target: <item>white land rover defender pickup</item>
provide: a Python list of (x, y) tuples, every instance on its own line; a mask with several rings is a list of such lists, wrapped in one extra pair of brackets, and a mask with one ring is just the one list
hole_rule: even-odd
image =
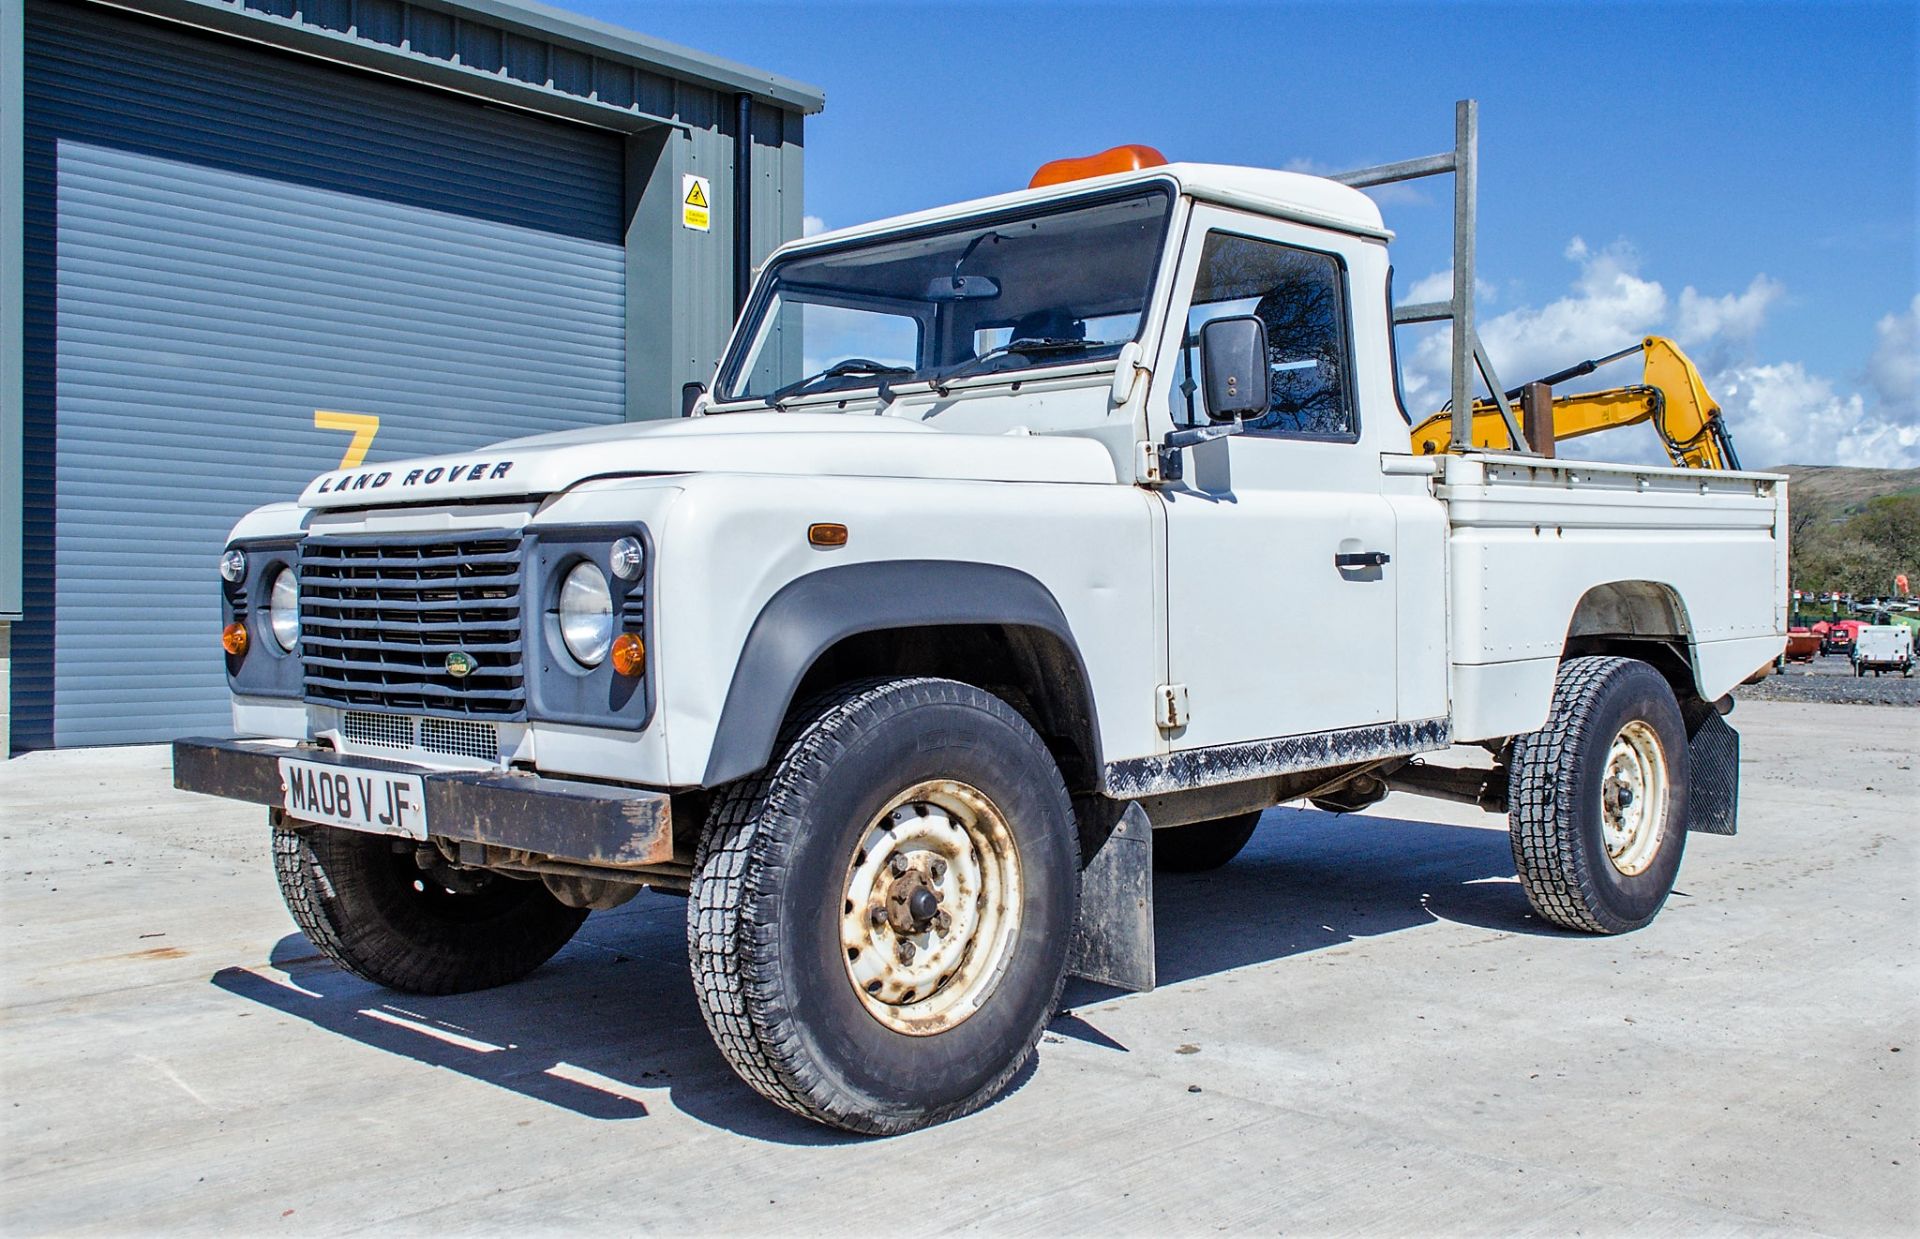
[[(1614, 934), (1647, 925), (1668, 897), (1690, 829), (1732, 833), (1738, 755), (1726, 694), (1783, 649), (1786, 487), (1777, 476), (1565, 462), (1515, 451), (1414, 455), (1397, 390), (1386, 229), (1371, 199), (1331, 179), (1176, 162), (1070, 180), (794, 242), (769, 258), (710, 386), (684, 417), (524, 439), (463, 454), (337, 471), (241, 520), (219, 565), (236, 738), (178, 742), (178, 786), (269, 805), (275, 866), (289, 909), (317, 949), (360, 976), (401, 990), (443, 994), (512, 982), (555, 954), (589, 914), (649, 888), (686, 894), (691, 978), (715, 1042), (749, 1086), (800, 1115), (861, 1133), (898, 1133), (985, 1105), (1028, 1059), (1070, 972), (1138, 990), (1153, 985), (1152, 866), (1205, 870), (1231, 860), (1265, 808), (1296, 800), (1349, 812), (1397, 788), (1466, 800), (1508, 816), (1518, 877), (1539, 915), (1569, 929)], [(1417, 756), (1465, 743), (1492, 753), (1492, 772), (1421, 763)]]

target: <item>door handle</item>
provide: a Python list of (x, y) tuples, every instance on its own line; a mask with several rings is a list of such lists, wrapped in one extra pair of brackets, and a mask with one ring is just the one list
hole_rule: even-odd
[(1354, 553), (1337, 553), (1334, 558), (1337, 567), (1343, 569), (1354, 569), (1382, 567), (1390, 562), (1390, 555), (1379, 550)]

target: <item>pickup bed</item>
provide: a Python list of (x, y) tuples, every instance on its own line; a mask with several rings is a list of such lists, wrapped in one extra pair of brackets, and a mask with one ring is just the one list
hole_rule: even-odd
[[(446, 457), (339, 470), (239, 523), (220, 568), (236, 738), (180, 741), (178, 784), (269, 805), (277, 871), (292, 914), (321, 951), (364, 976), (405, 990), (447, 992), (507, 982), (541, 965), (588, 915), (648, 887), (685, 894), (694, 986), (718, 1046), (750, 1086), (798, 1114), (856, 1131), (899, 1132), (985, 1105), (1027, 1059), (1069, 971), (1137, 990), (1153, 985), (1152, 868), (1202, 870), (1230, 862), (1267, 807), (1295, 800), (1352, 812), (1398, 787), (1507, 813), (1521, 883), (1542, 916), (1569, 929), (1615, 934), (1647, 924), (1670, 891), (1689, 829), (1733, 833), (1738, 761), (1727, 693), (1780, 654), (1786, 625), (1785, 481), (1769, 475), (1578, 463), (1509, 452), (1415, 455), (1394, 377), (1386, 231), (1371, 200), (1329, 180), (1260, 170), (1173, 163), (1077, 179), (792, 243), (770, 258), (713, 381), (686, 417), (528, 439)], [(1493, 754), (1492, 771), (1423, 764), (1418, 755), (1467, 742)]]

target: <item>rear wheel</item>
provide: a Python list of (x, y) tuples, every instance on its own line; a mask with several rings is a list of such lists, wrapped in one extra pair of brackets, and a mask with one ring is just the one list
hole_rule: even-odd
[(733, 786), (716, 801), (696, 857), (689, 912), (689, 948), (697, 996), (708, 1027), (735, 1071), (764, 1097), (809, 1119), (861, 1133), (893, 1135), (964, 1114), (998, 1096), (1026, 1060), (1056, 1007), (1078, 904), (1078, 831), (1066, 788), (1046, 745), (1012, 707), (980, 689), (952, 681), (916, 678), (849, 686), (798, 711), (769, 770)]
[(1517, 873), (1532, 905), (1542, 917), (1565, 928), (1608, 934), (1638, 929), (1654, 919), (1670, 892), (1684, 851), (1689, 773), (1686, 735), (1677, 700), (1667, 682), (1648, 664), (1623, 657), (1588, 657), (1569, 660), (1560, 670), (1550, 718), (1543, 729), (1515, 739), (1509, 772), (1510, 835)]
[(321, 953), (357, 975), (390, 988), (421, 994), (449, 994), (489, 988), (522, 978), (564, 947), (585, 919), (587, 910), (565, 907), (542, 884), (478, 870), (456, 870), (437, 863), (423, 869), (410, 842), (374, 834), (318, 826), (301, 828), (275, 827), (273, 844), (276, 875), (285, 901), (298, 926)]
[(1231, 862), (1249, 841), (1263, 814), (1258, 810), (1218, 819), (1156, 830), (1153, 836), (1153, 859), (1155, 868), (1169, 872), (1190, 873), (1214, 870)]

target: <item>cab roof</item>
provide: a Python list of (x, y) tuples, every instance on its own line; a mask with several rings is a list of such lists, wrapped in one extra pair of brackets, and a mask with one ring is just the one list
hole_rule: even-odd
[(778, 254), (1003, 211), (1029, 205), (1069, 199), (1105, 189), (1171, 182), (1178, 192), (1198, 200), (1249, 210), (1383, 241), (1391, 240), (1376, 203), (1363, 192), (1328, 179), (1296, 172), (1203, 163), (1171, 163), (976, 199), (817, 234), (781, 247)]

